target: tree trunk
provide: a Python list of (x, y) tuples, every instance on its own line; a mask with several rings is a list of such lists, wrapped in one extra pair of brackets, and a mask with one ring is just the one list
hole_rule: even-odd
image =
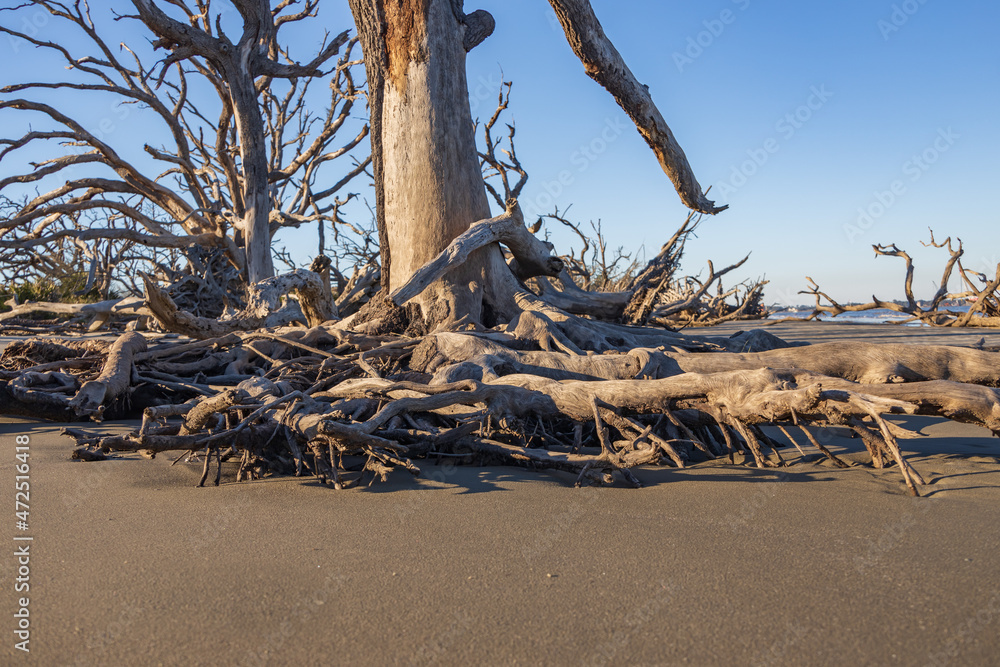
[[(432, 260), (473, 223), (491, 216), (475, 143), (473, 122), (468, 96), (465, 63), (466, 52), (480, 36), (470, 36), (485, 23), (492, 24), (483, 11), (466, 18), (458, 0), (405, 0), (383, 4), (382, 0), (350, 0), (364, 53), (370, 93), (373, 155), (380, 239), (383, 251), (383, 287), (391, 291), (403, 286), (416, 271)], [(416, 299), (429, 325), (449, 324), (461, 320), (477, 324), (483, 317), (484, 286), (491, 274), (498, 274), (496, 279), (510, 286), (511, 279), (496, 244), (478, 251), (464, 265), (446, 275)], [(486, 301), (494, 301), (487, 290)]]
[(245, 209), (242, 230), (246, 260), (248, 284), (253, 284), (272, 277), (274, 273), (269, 225), (271, 202), (269, 194), (269, 169), (265, 133), (253, 77), (240, 63), (235, 63), (237, 71), (231, 73), (229, 87), (239, 141), (240, 154), (244, 173), (243, 184), (243, 197)]
[[(364, 55), (370, 96), (371, 135), (379, 232), (383, 265), (382, 288), (394, 294), (411, 292), (410, 277), (444, 251), (474, 223), (490, 218), (486, 188), (479, 165), (467, 87), (464, 55), (493, 32), (494, 18), (482, 9), (465, 15), (462, 0), (350, 0)], [(589, 74), (606, 87), (630, 115), (670, 177), (686, 206), (712, 214), (724, 210), (705, 198), (685, 156), (644, 87), (637, 82), (601, 28), (588, 0), (551, 0), (569, 41)], [(426, 323), (434, 328), (463, 322), (490, 325), (515, 317), (521, 309), (516, 302), (525, 289), (509, 269), (496, 242), (473, 252), (461, 267), (450, 270), (416, 298)], [(515, 205), (507, 208), (519, 218)]]

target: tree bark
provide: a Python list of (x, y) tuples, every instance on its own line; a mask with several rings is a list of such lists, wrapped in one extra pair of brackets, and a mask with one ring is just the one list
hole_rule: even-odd
[(153, 46), (167, 48), (173, 52), (166, 63), (197, 55), (210, 59), (225, 75), (239, 141), (240, 156), (244, 172), (243, 185), (244, 214), (241, 223), (247, 266), (247, 281), (252, 284), (274, 275), (270, 246), (269, 220), (272, 205), (268, 190), (269, 174), (266, 138), (254, 79), (262, 73), (261, 62), (270, 47), (274, 32), (273, 18), (268, 3), (261, 0), (239, 3), (237, 7), (244, 20), (244, 31), (239, 42), (234, 44), (224, 37), (217, 38), (172, 19), (150, 0), (132, 0), (142, 21), (160, 38)]
[(244, 189), (243, 194), (245, 211), (242, 222), (247, 266), (247, 280), (251, 284), (273, 277), (274, 269), (271, 248), (269, 222), (272, 205), (269, 193), (269, 169), (265, 133), (252, 72), (247, 72), (244, 61), (236, 61), (229, 79), (230, 93), (239, 140), (240, 154), (244, 172)]
[[(338, 317), (336, 304), (319, 274), (300, 269), (252, 284), (249, 288), (246, 308), (230, 319), (221, 319), (196, 316), (179, 308), (170, 296), (145, 274), (141, 275), (145, 288), (147, 307), (154, 318), (166, 330), (201, 339), (220, 337), (234, 332), (285, 326), (295, 321), (303, 321), (310, 326), (317, 326)], [(282, 306), (282, 298), (291, 293), (297, 294), (298, 302), (289, 301)]]
[[(382, 285), (392, 292), (405, 285), (413, 274), (443, 251), (475, 222), (491, 218), (486, 190), (478, 160), (465, 71), (466, 51), (486, 37), (493, 22), (480, 11), (466, 17), (459, 0), (405, 0), (388, 4), (379, 0), (350, 0), (364, 53), (370, 96), (373, 158), (382, 259)], [(512, 307), (511, 293), (518, 288), (496, 244), (473, 252), (469, 260), (446, 275), (415, 299), (430, 326), (482, 322), (484, 297), (495, 311)]]
[(127, 392), (131, 385), (131, 376), (135, 354), (146, 351), (146, 339), (138, 332), (128, 332), (119, 337), (109, 350), (107, 359), (100, 375), (95, 379), (84, 383), (78, 392), (67, 404), (80, 416), (91, 416), (99, 421), (103, 413), (105, 404)]

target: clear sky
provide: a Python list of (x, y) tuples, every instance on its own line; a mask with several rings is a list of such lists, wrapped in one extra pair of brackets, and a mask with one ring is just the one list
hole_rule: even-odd
[[(958, 236), (966, 242), (968, 268), (992, 272), (1000, 260), (1000, 209), (989, 199), (997, 192), (1000, 90), (1000, 6), (985, 0), (846, 0), (837, 3), (743, 0), (687, 2), (591, 0), (599, 19), (639, 80), (645, 84), (682, 145), (702, 185), (731, 209), (705, 222), (697, 238), (690, 241), (684, 268), (697, 273), (708, 258), (722, 266), (753, 253), (739, 277), (767, 277), (766, 302), (798, 303), (808, 274), (836, 297), (849, 300), (902, 297), (902, 261), (874, 257), (870, 244), (894, 242), (911, 252), (917, 264), (916, 296), (927, 297), (935, 290), (945, 253), (921, 247), (931, 226), (939, 237)], [(498, 21), (495, 34), (470, 54), (468, 71), (474, 115), (485, 117), (493, 111), (501, 75), (514, 83), (511, 107), (518, 131), (517, 153), (532, 176), (521, 205), (530, 214), (568, 207), (577, 221), (601, 220), (611, 245), (655, 253), (683, 219), (685, 210), (653, 155), (610, 95), (585, 75), (545, 0), (484, 0), (465, 9), (487, 8)], [(4, 84), (37, 74), (54, 63), (23, 49), (15, 51), (4, 37)], [(334, 33), (351, 26), (346, 0), (323, 0), (321, 24)], [(117, 118), (117, 126), (140, 142), (146, 129), (136, 115), (123, 119), (107, 104), (80, 113)], [(114, 41), (142, 41), (142, 33), (135, 24), (116, 23)], [(573, 238), (557, 232), (552, 238), (564, 251)], [(106, 3), (92, 2), (96, 14)]]
[[(767, 275), (767, 301), (797, 300), (809, 274), (838, 298), (902, 297), (902, 261), (875, 257), (870, 244), (895, 242), (915, 256), (917, 297), (933, 294), (944, 262), (943, 251), (927, 252), (920, 244), (931, 226), (938, 236), (955, 235), (966, 241), (969, 268), (993, 271), (1000, 260), (1000, 210), (992, 200), (1000, 173), (1000, 38), (1000, 8), (995, 2), (962, 0), (805, 2), (748, 0), (686, 2), (593, 0), (594, 10), (637, 78), (647, 86), (688, 156), (700, 182), (730, 209), (707, 221), (689, 247), (685, 268), (696, 272), (707, 258), (719, 265), (753, 252), (743, 275)], [(563, 170), (571, 170), (574, 181), (554, 199), (582, 219), (601, 219), (614, 242), (655, 252), (686, 213), (638, 132), (628, 127), (593, 160), (579, 161), (580, 146), (602, 147), (604, 129), (623, 127), (627, 119), (606, 93), (586, 76), (565, 42), (547, 2), (533, 0), (482, 3), (497, 17), (497, 32), (470, 55), (470, 80), (488, 79), (500, 70), (515, 83), (512, 107), (517, 122), (519, 155), (533, 176), (523, 204), (548, 203), (546, 187)]]

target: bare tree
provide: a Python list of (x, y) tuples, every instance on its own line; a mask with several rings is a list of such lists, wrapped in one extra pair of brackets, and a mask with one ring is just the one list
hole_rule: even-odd
[[(478, 235), (482, 244), (465, 252), (461, 266), (452, 263), (447, 272), (415, 290), (406, 286), (413, 276), (476, 222), (490, 220), (489, 200), (477, 156), (465, 74), (465, 54), (493, 32), (494, 18), (482, 9), (466, 14), (461, 1), (447, 0), (385, 4), (374, 0), (350, 0), (365, 57), (370, 99), (373, 156), (384, 284), (398, 304), (414, 298), (430, 327), (462, 321), (488, 324), (511, 319), (523, 310), (516, 295), (524, 293), (518, 282), (536, 275), (559, 275), (562, 263), (547, 260), (548, 248), (524, 234), (520, 211), (513, 201), (503, 219), (491, 225), (508, 227), (521, 241), (505, 241), (516, 261), (516, 271), (509, 270), (495, 241), (502, 232)], [(552, 3), (566, 31), (570, 43), (590, 74), (607, 88), (638, 125), (687, 205), (712, 214), (719, 210), (704, 197), (683, 154), (645, 89), (635, 80), (605, 35), (588, 3), (557, 1)]]
[[(147, 269), (174, 283), (182, 270), (192, 274), (205, 301), (237, 298), (238, 283), (256, 282), (273, 275), (271, 241), (279, 229), (310, 223), (342, 225), (341, 209), (350, 198), (345, 187), (371, 164), (366, 156), (338, 174), (330, 166), (362, 144), (369, 130), (363, 122), (346, 141), (337, 139), (338, 132), (352, 123), (355, 102), (362, 94), (353, 79), (355, 41), (344, 32), (326, 40), (318, 55), (300, 65), (278, 38), (284, 26), (315, 18), (319, 2), (311, 0), (293, 12), (294, 3), (236, 2), (243, 33), (234, 41), (225, 33), (223, 15), (206, 0), (169, 2), (174, 18), (150, 0), (135, 0), (137, 14), (117, 16), (118, 22), (139, 22), (156, 36), (152, 49), (164, 51), (164, 58), (151, 64), (144, 62), (149, 54), (123, 44), (120, 50), (107, 43), (87, 4), (36, 0), (5, 9), (9, 12), (29, 5), (46, 11), (76, 32), (72, 47), (0, 24), (0, 32), (59, 55), (70, 73), (65, 81), (19, 83), (3, 87), (0, 108), (46, 119), (48, 128), (0, 141), (0, 162), (13, 162), (21, 149), (53, 151), (54, 155), (0, 181), (0, 193), (17, 192), (69, 175), (63, 184), (29, 198), (0, 223), (0, 250), (38, 257), (65, 243), (86, 244), (91, 254), (143, 257)], [(102, 95), (140, 110), (144, 121), (158, 123), (170, 140), (170, 146), (144, 145), (145, 161), (136, 161), (99, 131), (88, 131), (66, 105), (57, 106), (22, 95), (49, 91)], [(190, 270), (163, 261), (162, 249), (178, 250), (190, 263)], [(329, 85), (325, 107), (317, 114), (314, 102), (322, 85)], [(214, 90), (215, 104), (204, 93)]]
[[(587, 233), (580, 225), (568, 219), (565, 213), (557, 210), (538, 221), (539, 226), (545, 220), (557, 221), (574, 232), (580, 241), (580, 249), (560, 256), (567, 268), (553, 281), (540, 276), (535, 282), (543, 299), (555, 306), (576, 312), (623, 320), (632, 325), (656, 324), (661, 326), (692, 325), (706, 326), (736, 319), (761, 319), (766, 313), (761, 302), (766, 280), (745, 280), (728, 289), (723, 287), (722, 278), (747, 263), (749, 255), (738, 262), (717, 271), (712, 262), (708, 262), (706, 278), (681, 273), (681, 262), (687, 242), (705, 218), (703, 214), (692, 212), (660, 250), (641, 270), (640, 262), (620, 247), (610, 253), (599, 222), (592, 224), (593, 234)], [(581, 289), (599, 291), (603, 309), (598, 310), (593, 298), (589, 303), (578, 298), (563, 303), (562, 292), (575, 292), (573, 282)]]

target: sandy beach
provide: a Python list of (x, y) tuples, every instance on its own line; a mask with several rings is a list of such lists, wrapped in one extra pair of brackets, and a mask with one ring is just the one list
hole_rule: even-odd
[[(511, 468), (470, 468), (419, 462), (424, 474), (416, 479), (400, 472), (370, 489), (335, 492), (305, 478), (281, 478), (195, 489), (201, 466), (129, 456), (99, 464), (72, 461), (58, 425), (7, 419), (0, 426), (4, 448), (0, 478), (13, 497), (15, 435), (30, 437), (30, 530), (17, 532), (11, 515), (4, 527), (3, 664), (73, 665), (563, 664), (938, 665), (996, 664), (1000, 644), (1000, 441), (981, 428), (914, 417), (896, 420), (921, 435), (899, 443), (928, 482), (923, 498), (909, 498), (897, 470), (862, 467), (864, 447), (837, 428), (820, 432), (820, 440), (855, 465), (839, 470), (812, 453), (783, 452), (794, 465), (772, 471), (714, 461), (686, 469), (648, 468), (636, 472), (645, 488), (573, 488), (569, 476)], [(877, 341), (1000, 345), (1000, 332), (931, 330), (897, 326), (783, 323), (767, 329), (785, 340), (820, 341), (855, 338)], [(17, 560), (13, 549), (30, 543), (30, 657), (15, 649)], [(722, 336), (755, 326), (740, 322), (715, 329)]]

